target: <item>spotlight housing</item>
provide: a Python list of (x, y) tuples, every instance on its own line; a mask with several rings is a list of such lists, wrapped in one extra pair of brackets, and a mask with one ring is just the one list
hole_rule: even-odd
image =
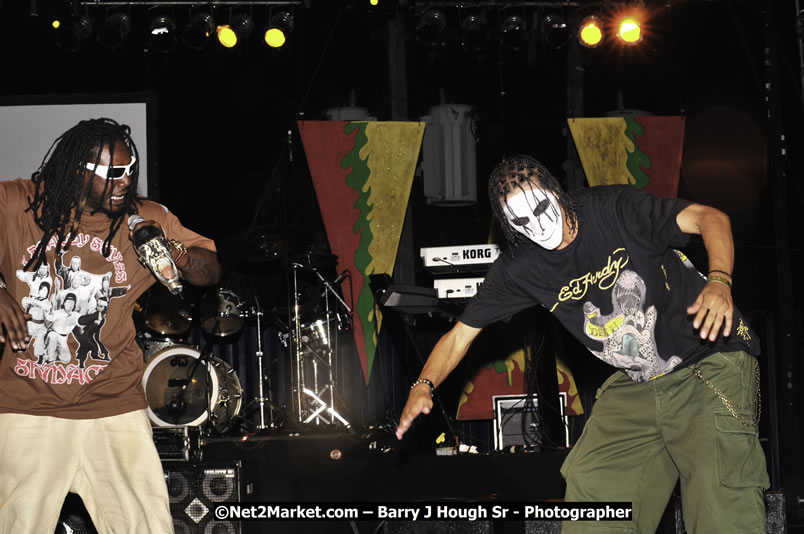
[(149, 44), (152, 49), (161, 52), (167, 52), (177, 43), (176, 25), (172, 17), (165, 15), (158, 15), (152, 18), (149, 27)]
[(512, 51), (517, 51), (527, 46), (528, 41), (527, 34), (527, 24), (524, 18), (518, 15), (509, 15), (504, 19), (500, 25), (500, 41), (503, 47)]
[(290, 13), (283, 11), (274, 15), (271, 19), (269, 25), (264, 34), (264, 40), (267, 45), (272, 48), (280, 48), (284, 46), (293, 30), (294, 26), (293, 18)]
[(542, 19), (541, 30), (541, 36), (545, 45), (550, 48), (556, 50), (560, 49), (567, 45), (570, 39), (570, 32), (567, 24), (563, 17), (557, 14), (548, 14)]
[(478, 14), (472, 14), (465, 16), (461, 24), (461, 39), (464, 50), (468, 52), (481, 52), (486, 48), (489, 42), (489, 38), (486, 20), (482, 13)]
[(446, 27), (446, 19), (442, 11), (435, 9), (431, 9), (422, 14), (415, 29), (416, 41), (420, 44), (427, 47), (434, 47), (442, 42), (442, 35)]
[(106, 18), (105, 22), (98, 27), (96, 38), (97, 42), (102, 46), (109, 49), (118, 49), (124, 42), (131, 29), (131, 19), (127, 14), (118, 12), (110, 15)]
[(189, 24), (185, 28), (182, 33), (181, 39), (183, 44), (190, 49), (200, 51), (205, 49), (210, 41), (209, 37), (215, 33), (215, 22), (213, 17), (208, 13), (204, 12), (195, 14), (190, 20)]
[(91, 35), (91, 24), (87, 16), (83, 15), (70, 19), (67, 23), (58, 25), (56, 37), (56, 43), (59, 48), (66, 52), (73, 53), (78, 51), (83, 41)]
[(232, 17), (229, 24), (217, 26), (217, 35), (219, 43), (226, 48), (233, 48), (241, 41), (249, 36), (253, 28), (253, 21), (247, 14), (239, 14)]

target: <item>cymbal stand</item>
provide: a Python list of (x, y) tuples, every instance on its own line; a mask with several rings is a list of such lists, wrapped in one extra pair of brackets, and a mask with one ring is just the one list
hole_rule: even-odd
[[(303, 334), (299, 313), (300, 308), (297, 269), (305, 268), (300, 263), (291, 264), (293, 272), (293, 287), (294, 293), (292, 349), (295, 360), (292, 370), (293, 398), (297, 421), (302, 424), (321, 423), (333, 424), (340, 423), (348, 428), (351, 424), (334, 409), (334, 396), (333, 355), (329, 325), (330, 312), (328, 294), (333, 288), (315, 269), (311, 269), (325, 284), (329, 291), (325, 291), (326, 324), (320, 325), (321, 321), (309, 325), (311, 337), (317, 334), (324, 336), (323, 348), (307, 343), (306, 328)], [(327, 378), (325, 383), (319, 385), (319, 363), (327, 366)], [(322, 329), (317, 332), (312, 330), (318, 327)]]
[[(312, 348), (313, 382), (313, 390), (305, 388), (303, 392), (311, 398), (317, 406), (315, 410), (304, 422), (308, 423), (314, 420), (318, 423), (321, 413), (325, 411), (329, 414), (329, 420), (322, 418), (325, 422), (332, 424), (339, 422), (348, 428), (351, 424), (335, 410), (335, 386), (334, 369), (337, 358), (336, 347), (333, 351), (333, 339), (331, 329), (330, 294), (334, 295), (351, 315), (351, 310), (330, 284), (316, 269), (312, 269), (325, 288), (324, 294), (325, 310), (325, 320), (323, 326), (325, 333), (326, 360), (323, 362), (327, 369), (327, 382), (319, 389), (318, 376), (318, 359), (325, 360)], [(328, 397), (328, 403), (321, 398), (325, 396)]]
[(291, 382), (293, 389), (293, 402), (298, 422), (303, 422), (302, 391), (305, 389), (302, 357), (301, 350), (301, 326), (299, 318), (299, 302), (298, 279), (297, 270), (303, 266), (297, 263), (291, 263), (293, 287), (293, 298), (294, 302), (292, 319), (293, 331), (290, 337), (290, 341), (293, 352), (294, 361), (294, 365), (291, 369)]
[[(262, 325), (261, 321), (263, 313), (256, 298), (255, 299), (255, 309), (254, 314), (256, 318), (257, 338), (257, 348), (256, 352), (258, 372), (258, 397), (253, 400), (259, 407), (259, 422), (257, 426), (257, 430), (261, 430), (275, 427), (273, 408), (271, 396), (270, 377), (268, 385), (268, 397), (265, 396), (265, 382), (264, 359), (262, 336)], [(268, 406), (268, 422), (266, 425), (266, 403)]]

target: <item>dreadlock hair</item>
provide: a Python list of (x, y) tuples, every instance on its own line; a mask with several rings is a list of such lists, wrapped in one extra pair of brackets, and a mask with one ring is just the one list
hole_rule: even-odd
[[(56, 255), (68, 250), (78, 228), (86, 199), (91, 190), (92, 180), (85, 184), (84, 175), (87, 163), (99, 164), (103, 148), (108, 146), (110, 164), (113, 160), (115, 144), (120, 140), (137, 160), (130, 172), (131, 185), (128, 190), (123, 209), (112, 219), (109, 232), (100, 250), (105, 258), (111, 253), (111, 242), (121, 225), (125, 216), (136, 212), (139, 159), (136, 147), (130, 135), (130, 127), (108, 118), (100, 118), (81, 121), (57, 138), (47, 152), (38, 170), (32, 174), (31, 179), (35, 187), (34, 195), (25, 211), (31, 211), (37, 225), (42, 229), (43, 235), (30, 259), (25, 266), (26, 271), (32, 264), (36, 270), (46, 259), (47, 246), (53, 237), (57, 236)], [(107, 177), (103, 192), (104, 197), (111, 187), (112, 179)], [(95, 209), (91, 214), (97, 213), (100, 209)]]
[(525, 236), (514, 230), (508, 222), (504, 211), (509, 195), (516, 191), (524, 191), (532, 187), (548, 191), (554, 194), (566, 217), (571, 230), (575, 232), (579, 223), (579, 217), (576, 203), (561, 187), (557, 180), (548, 169), (534, 158), (526, 155), (519, 155), (502, 161), (493, 169), (488, 185), (488, 195), (492, 210), (501, 225), (506, 239), (510, 245), (515, 246), (528, 240)]

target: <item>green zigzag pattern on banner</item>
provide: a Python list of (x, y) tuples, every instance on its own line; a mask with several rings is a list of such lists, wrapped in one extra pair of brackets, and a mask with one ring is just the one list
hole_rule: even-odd
[(636, 136), (640, 136), (644, 135), (644, 127), (631, 114), (624, 117), (626, 124), (625, 135), (631, 140), (634, 146), (634, 151), (630, 152), (626, 149), (628, 156), (626, 162), (626, 166), (629, 172), (634, 179), (634, 185), (639, 188), (644, 188), (650, 183), (650, 177), (642, 169), (649, 169), (652, 163), (650, 156), (640, 150), (636, 141)]
[(364, 187), (368, 181), (370, 173), (366, 160), (361, 160), (359, 155), (360, 151), (368, 142), (365, 122), (352, 122), (345, 126), (345, 133), (350, 134), (357, 129), (354, 148), (342, 158), (341, 164), (343, 169), (353, 168), (346, 178), (347, 185), (357, 191), (359, 195), (354, 207), (358, 209), (360, 214), (354, 227), (354, 234), (360, 233), (360, 243), (355, 253), (355, 265), (363, 275), (364, 283), (357, 300), (357, 314), (362, 322), (367, 359), (367, 377), (371, 375), (376, 346), (374, 337), (376, 317), (372, 313), (375, 303), (368, 281), (368, 269), (372, 259), (368, 248), (373, 239), (369, 216), (372, 208), (368, 203), (371, 193), (370, 189), (364, 191)]

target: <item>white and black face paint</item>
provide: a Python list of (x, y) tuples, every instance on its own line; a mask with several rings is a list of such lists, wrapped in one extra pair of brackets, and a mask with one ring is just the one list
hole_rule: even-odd
[(561, 244), (563, 237), (563, 224), (561, 210), (557, 199), (553, 193), (537, 189), (526, 189), (518, 191), (507, 199), (503, 210), (510, 225), (517, 231), (535, 243), (548, 250), (554, 250)]

